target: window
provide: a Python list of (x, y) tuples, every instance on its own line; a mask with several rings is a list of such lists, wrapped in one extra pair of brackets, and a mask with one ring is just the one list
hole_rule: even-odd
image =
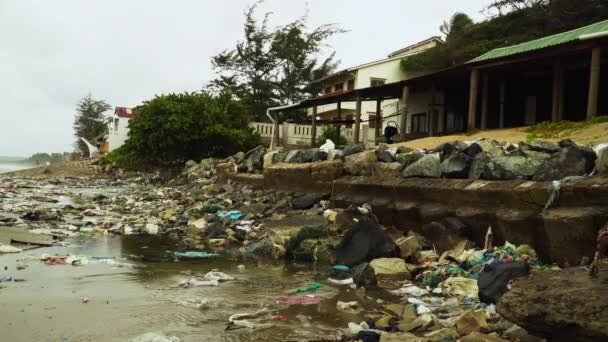
[(385, 79), (372, 78), (371, 80), (370, 78), (370, 86), (373, 87), (380, 86), (385, 84)]
[(427, 117), (426, 113), (421, 113), (417, 114), (412, 114), (411, 131), (413, 133), (420, 133), (427, 132), (426, 117)]
[(375, 129), (376, 125), (376, 113), (374, 112), (368, 112), (368, 127), (371, 129)]
[(326, 94), (330, 94), (332, 92), (332, 88), (331, 87), (327, 87), (324, 89), (324, 93)]
[(348, 80), (347, 84), (347, 88), (350, 92), (350, 90), (354, 90), (355, 86), (355, 80)]
[(342, 91), (343, 89), (343, 83), (338, 83), (334, 85), (334, 91), (337, 92)]

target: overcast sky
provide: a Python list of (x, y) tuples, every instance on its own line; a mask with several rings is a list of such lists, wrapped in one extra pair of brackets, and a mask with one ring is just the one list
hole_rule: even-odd
[[(234, 45), (242, 36), (243, 12), (253, 0), (181, 0), (177, 1), (131, 0), (0, 0), (0, 156), (28, 156), (36, 152), (72, 151), (74, 108), (79, 99), (90, 92), (97, 98), (104, 99), (113, 106), (135, 106), (157, 94), (197, 90), (214, 76), (210, 63), (211, 56)], [(308, 0), (267, 0), (260, 8), (260, 12), (273, 11), (271, 25), (285, 24), (303, 14), (307, 6), (310, 10), (310, 27), (333, 22), (350, 31), (331, 40), (327, 52), (336, 51), (342, 68), (385, 57), (390, 52), (440, 33), (438, 26), (456, 11), (466, 12), (477, 21), (484, 19), (480, 12), (490, 0)]]

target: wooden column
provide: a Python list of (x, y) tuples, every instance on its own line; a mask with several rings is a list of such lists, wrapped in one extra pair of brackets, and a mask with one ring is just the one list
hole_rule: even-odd
[(589, 93), (588, 100), (587, 119), (592, 118), (598, 114), (598, 99), (599, 89), (600, 73), (601, 51), (601, 47), (593, 47), (592, 52), (590, 74)]
[(501, 81), (500, 85), (499, 96), (499, 128), (504, 128), (505, 122), (505, 113), (506, 91), (506, 83), (505, 81)]
[[(278, 117), (279, 116), (277, 112), (274, 116), (274, 128), (273, 126), (274, 142), (272, 147), (271, 145), (271, 148), (281, 146), (280, 139), (280, 134), (279, 129), (280, 129)], [(285, 134), (284, 137), (286, 138)]]
[(469, 130), (475, 129), (476, 124), (477, 106), (478, 89), (479, 77), (479, 69), (473, 68), (471, 74), (469, 100), (468, 126)]
[(406, 136), (407, 121), (408, 109), (408, 105), (409, 95), (410, 91), (408, 86), (404, 86), (402, 93), (401, 103), (400, 124), (400, 137), (402, 141), (404, 141)]
[(482, 103), (481, 118), (480, 129), (488, 129), (488, 118), (489, 88), (489, 78), (487, 72), (484, 72), (482, 79)]
[[(341, 135), (341, 124), (339, 123), (334, 127), (336, 127), (338, 140), (338, 141), (334, 143), (339, 144), (339, 139)], [(338, 102), (337, 105), (337, 118), (339, 122), (341, 119), (341, 102)]]
[(381, 99), (377, 99), (376, 108), (375, 137), (375, 144), (378, 145), (380, 140), (382, 124), (382, 120), (381, 105), (382, 101)]
[(561, 62), (560, 60), (556, 60), (554, 64), (553, 76), (552, 99), (552, 122), (557, 122), (562, 120), (561, 115), (563, 111), (560, 107), (563, 103), (563, 101), (561, 101), (563, 76)]
[(314, 106), (313, 107), (312, 119), (311, 134), (311, 145), (313, 148), (316, 144), (316, 131), (317, 133), (316, 125), (317, 113), (318, 109), (316, 105)]
[(360, 96), (357, 96), (356, 103), (355, 123), (354, 132), (354, 142), (355, 144), (359, 144), (360, 140), (360, 124), (361, 116), (362, 102)]
[(434, 82), (431, 86), (431, 101), (429, 107), (429, 114), (427, 117), (427, 127), (428, 127), (427, 131), (430, 137), (435, 135), (435, 119), (436, 87), (435, 83)]

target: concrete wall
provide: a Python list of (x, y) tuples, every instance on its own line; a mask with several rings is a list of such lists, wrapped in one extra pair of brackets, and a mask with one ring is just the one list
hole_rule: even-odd
[(123, 145), (128, 137), (129, 128), (128, 126), (129, 118), (122, 118), (115, 115), (112, 120), (108, 125), (108, 133), (109, 131), (108, 140), (108, 151), (111, 151)]
[[(252, 180), (255, 184), (287, 191), (331, 193), (333, 203), (342, 208), (354, 204), (370, 203), (383, 224), (394, 226), (403, 231), (414, 230), (430, 238), (429, 226), (451, 217), (459, 219), (471, 228), (469, 239), (482, 246), (488, 226), (492, 225), (496, 246), (507, 241), (517, 244), (528, 244), (533, 246), (543, 260), (556, 262), (562, 265), (578, 265), (582, 257), (591, 257), (595, 251), (597, 230), (608, 221), (608, 178), (589, 178), (577, 183), (563, 184), (557, 202), (549, 209), (545, 211), (544, 206), (549, 196), (549, 182), (457, 180), (437, 179), (405, 179), (385, 177), (380, 178), (361, 177), (357, 179), (342, 176), (342, 163), (337, 161), (306, 164), (277, 164), (265, 167), (263, 181), (260, 175), (252, 175)], [(248, 183), (251, 176), (240, 174), (234, 180)]]

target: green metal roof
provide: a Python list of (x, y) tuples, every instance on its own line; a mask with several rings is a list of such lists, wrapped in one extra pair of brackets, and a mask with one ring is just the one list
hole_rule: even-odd
[(604, 33), (608, 34), (608, 20), (569, 31), (549, 36), (515, 45), (507, 47), (499, 48), (490, 51), (468, 62), (469, 63), (476, 63), (527, 52), (564, 44), (578, 40), (587, 35)]

